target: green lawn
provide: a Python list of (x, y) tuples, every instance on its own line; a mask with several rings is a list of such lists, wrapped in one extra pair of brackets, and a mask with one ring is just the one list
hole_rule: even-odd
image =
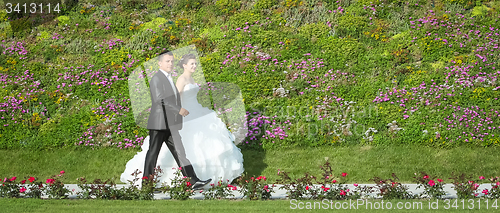
[[(368, 206), (360, 201), (361, 205), (357, 205), (357, 201), (334, 201), (333, 205), (327, 205), (331, 202), (316, 201), (316, 207), (314, 201), (300, 201), (304, 204), (288, 200), (260, 201), (234, 200), (190, 200), (184, 201), (166, 200), (144, 201), (77, 200), (45, 200), (23, 199), (0, 199), (0, 206), (2, 206), (2, 212), (135, 212), (231, 212), (281, 212), (298, 211), (300, 212), (312, 210), (322, 212), (340, 211), (345, 212), (372, 212), (377, 210), (382, 212), (464, 212), (472, 211), (475, 212), (493, 212), (497, 211), (492, 205), (492, 200), (489, 201), (487, 210), (483, 199), (480, 207), (476, 199), (474, 207), (465, 201), (463, 206), (460, 200), (454, 208), (453, 202), (446, 206), (446, 201), (439, 200), (437, 205), (432, 205), (438, 209), (429, 209), (429, 201), (414, 200), (393, 200), (387, 201), (377, 200), (369, 200), (372, 204)], [(341, 208), (343, 202), (347, 203), (352, 202), (356, 204), (352, 206), (345, 204)], [(335, 202), (340, 202), (337, 206), (340, 210), (335, 207)], [(310, 209), (306, 209), (308, 206), (307, 202), (310, 202)], [(384, 209), (380, 206), (376, 209), (378, 205), (383, 205)], [(474, 210), (468, 210), (470, 206)], [(430, 201), (432, 204), (437, 201)], [(391, 206), (390, 210), (386, 209)], [(299, 206), (303, 208), (299, 210)]]
[[(424, 171), (447, 181), (452, 172), (470, 174), (476, 177), (483, 175), (488, 178), (492, 176), (499, 176), (500, 161), (499, 160), (499, 147), (483, 148), (470, 148), (462, 147), (450, 149), (439, 149), (414, 146), (405, 147), (399, 146), (382, 146), (378, 147), (362, 146), (352, 146), (348, 147), (294, 148), (268, 151), (242, 150), (244, 158), (244, 166), (249, 175), (264, 175), (271, 181), (277, 180), (277, 169), (290, 172), (291, 178), (300, 178), (306, 171), (319, 176), (320, 172), (319, 166), (325, 162), (325, 157), (329, 158), (337, 177), (343, 172), (348, 173), (349, 183), (372, 183), (368, 180), (376, 175), (388, 179), (392, 173), (396, 173), (403, 183), (412, 183), (415, 172)], [(64, 183), (77, 183), (76, 179), (83, 176), (88, 180), (114, 178), (118, 180), (125, 167), (126, 162), (134, 156), (137, 150), (123, 150), (107, 149), (85, 150), (56, 149), (47, 151), (13, 150), (0, 150), (0, 177), (7, 177), (16, 176), (20, 178), (31, 176), (42, 178), (47, 178), (64, 170), (66, 173), (63, 179)]]

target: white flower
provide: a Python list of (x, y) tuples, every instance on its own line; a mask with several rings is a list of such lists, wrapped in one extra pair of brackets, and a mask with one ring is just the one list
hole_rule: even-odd
[(271, 56), (269, 54), (258, 51), (256, 54), (258, 56), (263, 58), (267, 58)]

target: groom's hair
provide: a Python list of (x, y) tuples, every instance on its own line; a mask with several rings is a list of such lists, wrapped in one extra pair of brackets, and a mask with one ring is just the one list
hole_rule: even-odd
[(164, 55), (174, 56), (173, 55), (173, 53), (167, 49), (167, 50), (164, 51), (159, 54), (158, 61), (162, 61)]

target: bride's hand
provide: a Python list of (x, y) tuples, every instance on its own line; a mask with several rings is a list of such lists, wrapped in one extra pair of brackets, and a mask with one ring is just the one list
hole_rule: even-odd
[(182, 108), (181, 109), (179, 112), (180, 115), (184, 116), (184, 117), (188, 115), (189, 113), (186, 109)]

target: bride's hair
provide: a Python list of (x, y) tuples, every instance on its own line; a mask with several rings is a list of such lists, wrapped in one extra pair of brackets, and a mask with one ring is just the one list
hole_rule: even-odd
[(181, 68), (183, 68), (183, 65), (186, 64), (187, 64), (190, 59), (196, 59), (195, 55), (191, 54), (187, 54), (183, 56), (179, 62), (178, 65)]

